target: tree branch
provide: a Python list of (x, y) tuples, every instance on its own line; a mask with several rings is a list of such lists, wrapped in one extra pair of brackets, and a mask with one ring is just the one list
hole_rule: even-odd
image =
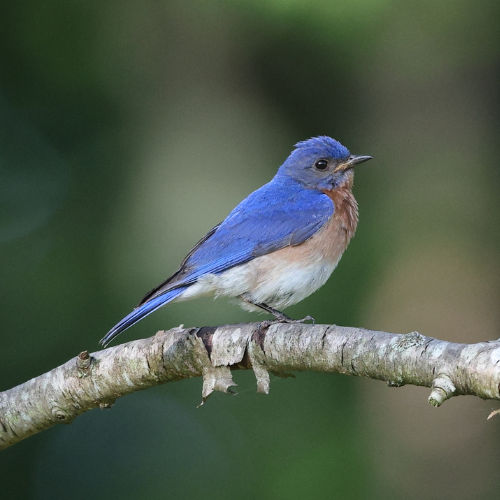
[(438, 407), (448, 398), (458, 395), (473, 395), (486, 399), (500, 400), (500, 341), (471, 344), (458, 344), (426, 337), (418, 333), (395, 334), (331, 325), (313, 325), (264, 322), (216, 327), (190, 328), (179, 327), (168, 331), (161, 331), (151, 338), (138, 340), (99, 351), (90, 355), (86, 351), (53, 370), (0, 394), (0, 448), (4, 448), (57, 423), (69, 423), (79, 414), (96, 407), (109, 407), (120, 396), (163, 383), (199, 376), (203, 377), (202, 404), (214, 390), (228, 392), (233, 384), (231, 369), (253, 369), (257, 379), (257, 391), (269, 393), (269, 372), (280, 373), (298, 370), (309, 370), (363, 376), (386, 381), (391, 386), (410, 384), (432, 388), (429, 403)]

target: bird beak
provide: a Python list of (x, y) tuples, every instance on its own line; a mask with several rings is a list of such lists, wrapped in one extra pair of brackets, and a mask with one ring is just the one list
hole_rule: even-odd
[(342, 172), (354, 167), (354, 165), (367, 161), (373, 158), (372, 156), (352, 155), (345, 161), (345, 162), (341, 163), (336, 167), (334, 171), (335, 173), (340, 172)]

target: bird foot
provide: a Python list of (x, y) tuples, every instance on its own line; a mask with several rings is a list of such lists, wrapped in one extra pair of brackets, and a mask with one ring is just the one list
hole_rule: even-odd
[(299, 319), (293, 319), (283, 314), (281, 315), (275, 315), (275, 319), (273, 320), (268, 320), (264, 322), (268, 326), (272, 325), (273, 324), (283, 323), (292, 324), (301, 324), (310, 321), (314, 324), (315, 324), (315, 320), (312, 316), (308, 315), (303, 318)]
[(288, 317), (282, 320), (281, 321), (281, 322), (290, 323), (295, 323), (299, 324), (300, 323), (304, 323), (310, 321), (313, 323), (311, 324), (315, 324), (315, 318), (309, 315), (308, 315), (303, 318), (299, 319), (293, 319)]
[(296, 323), (304, 323), (310, 321), (315, 325), (315, 320), (312, 316), (308, 315), (301, 319), (292, 319), (282, 312), (272, 307), (265, 303), (260, 303), (252, 302), (247, 299), (243, 297), (239, 297), (244, 301), (258, 307), (271, 314), (275, 317), (275, 320), (269, 320), (262, 322), (267, 327), (272, 324), (281, 323), (287, 323), (291, 324)]

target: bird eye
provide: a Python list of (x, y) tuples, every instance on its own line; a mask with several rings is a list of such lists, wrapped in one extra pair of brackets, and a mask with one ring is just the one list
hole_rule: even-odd
[(324, 159), (319, 159), (321, 160), (316, 161), (315, 166), (318, 170), (325, 170), (328, 166), (328, 161)]

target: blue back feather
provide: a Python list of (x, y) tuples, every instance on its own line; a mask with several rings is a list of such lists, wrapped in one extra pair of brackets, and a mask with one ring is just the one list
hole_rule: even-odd
[(272, 181), (250, 195), (237, 206), (211, 236), (198, 247), (185, 263), (182, 280), (175, 282), (175, 286), (184, 286), (194, 283), (201, 275), (209, 273), (218, 274), (230, 268), (284, 247), (297, 245), (308, 239), (324, 225), (332, 216), (334, 209), (332, 201), (324, 194), (318, 191), (307, 189), (289, 177), (279, 178), (275, 177)]

